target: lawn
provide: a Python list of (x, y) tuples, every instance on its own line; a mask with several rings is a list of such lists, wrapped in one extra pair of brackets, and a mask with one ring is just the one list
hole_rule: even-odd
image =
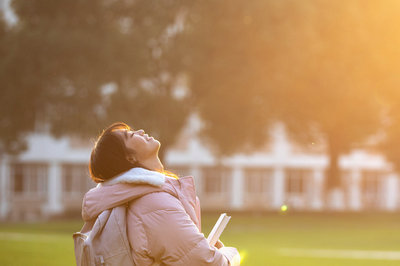
[[(290, 213), (282, 214), (270, 213), (265, 215), (243, 214), (233, 214), (232, 219), (221, 239), (225, 244), (238, 247), (244, 258), (242, 265), (272, 265), (277, 266), (284, 265), (331, 266), (335, 265), (348, 266), (361, 265), (366, 266), (389, 265), (400, 265), (400, 214), (375, 213), (361, 214), (312, 214)], [(80, 229), (82, 223), (75, 220), (28, 224), (16, 224), (6, 223), (0, 224), (0, 265), (74, 265), (72, 233)], [(203, 231), (207, 234), (219, 216), (218, 214), (203, 214)]]

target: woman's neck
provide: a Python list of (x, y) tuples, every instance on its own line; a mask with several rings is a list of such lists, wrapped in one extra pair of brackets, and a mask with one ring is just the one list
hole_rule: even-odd
[(142, 162), (141, 164), (143, 167), (152, 171), (163, 172), (164, 170), (164, 169), (163, 165), (157, 155), (156, 157), (152, 157)]

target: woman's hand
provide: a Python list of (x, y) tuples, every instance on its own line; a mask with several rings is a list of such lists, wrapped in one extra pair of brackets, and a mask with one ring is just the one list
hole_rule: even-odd
[(223, 246), (224, 248), (224, 245), (219, 239), (214, 246), (218, 249), (222, 248)]

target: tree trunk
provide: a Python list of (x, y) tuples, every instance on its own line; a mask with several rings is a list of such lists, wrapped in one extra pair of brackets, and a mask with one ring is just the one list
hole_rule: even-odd
[(329, 153), (329, 167), (328, 165), (326, 184), (325, 188), (327, 192), (332, 191), (330, 190), (336, 189), (341, 187), (340, 173), (339, 164), (338, 166), (339, 153), (336, 151), (332, 151), (332, 149)]
[(344, 202), (344, 197), (342, 189), (341, 175), (340, 173), (339, 162), (340, 150), (338, 146), (332, 138), (329, 138), (328, 145), (329, 145), (328, 149), (329, 163), (326, 175), (326, 178), (324, 190), (324, 196), (325, 206), (330, 209), (334, 209), (342, 207)]

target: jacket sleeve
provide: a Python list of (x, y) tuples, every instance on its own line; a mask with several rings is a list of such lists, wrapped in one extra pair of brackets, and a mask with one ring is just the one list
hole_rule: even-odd
[[(156, 187), (147, 185), (138, 184), (134, 186), (130, 184), (116, 184), (114, 185), (97, 187), (90, 190), (86, 193), (83, 200), (82, 209), (82, 216), (84, 220), (88, 220), (100, 214), (103, 210), (115, 207), (126, 203), (130, 201), (140, 197), (148, 193), (161, 191), (161, 188)], [(135, 187), (135, 189), (131, 188)]]
[(140, 203), (151, 208), (141, 218), (146, 232), (149, 255), (157, 262), (168, 265), (219, 265), (231, 265), (230, 261), (239, 252), (234, 248), (223, 248), (219, 250), (214, 247), (210, 247), (206, 239), (185, 211), (179, 200), (167, 193), (153, 193), (141, 198), (147, 202)]

